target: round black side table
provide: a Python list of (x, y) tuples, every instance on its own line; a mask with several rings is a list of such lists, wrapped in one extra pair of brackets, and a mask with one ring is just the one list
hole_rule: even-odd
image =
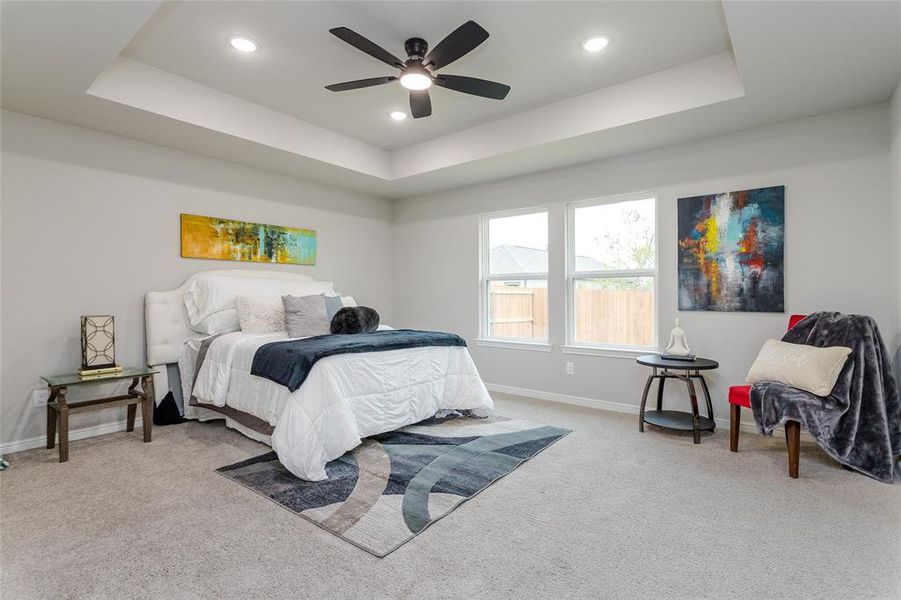
[[(700, 371), (718, 369), (718, 363), (713, 360), (702, 358), (691, 360), (667, 360), (658, 355), (646, 355), (637, 358), (637, 363), (652, 368), (652, 374), (648, 377), (641, 399), (639, 429), (643, 433), (645, 423), (668, 429), (683, 431), (692, 431), (695, 445), (700, 443), (700, 432), (715, 429), (715, 424), (712, 405), (707, 384)], [(663, 410), (663, 393), (665, 381), (669, 378), (679, 379), (687, 384), (692, 412)], [(694, 381), (695, 379), (700, 381), (707, 407), (707, 417), (700, 416)], [(648, 411), (644, 410), (652, 383), (656, 378), (658, 382), (656, 410)]]

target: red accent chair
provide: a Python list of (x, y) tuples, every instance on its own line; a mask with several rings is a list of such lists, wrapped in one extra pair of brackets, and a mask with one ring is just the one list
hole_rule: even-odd
[[(741, 416), (741, 407), (750, 408), (750, 385), (730, 386), (728, 399), (730, 406), (730, 449), (733, 453), (738, 451), (738, 445)], [(800, 427), (800, 423), (788, 420), (785, 424), (785, 432), (789, 458), (789, 476), (796, 479), (799, 473)], [(792, 329), (797, 323), (807, 316), (805, 315), (790, 315), (788, 330)]]

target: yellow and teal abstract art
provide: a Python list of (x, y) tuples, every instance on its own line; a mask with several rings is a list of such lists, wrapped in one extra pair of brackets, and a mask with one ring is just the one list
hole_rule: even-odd
[(285, 264), (316, 265), (317, 238), (314, 230), (239, 221), (198, 215), (181, 214), (181, 257)]

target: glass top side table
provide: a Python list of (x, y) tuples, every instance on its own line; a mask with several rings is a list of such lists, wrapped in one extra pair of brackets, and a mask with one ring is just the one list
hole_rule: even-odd
[[(117, 406), (127, 406), (126, 431), (133, 432), (137, 405), (142, 404), (142, 425), (144, 442), (150, 442), (152, 434), (152, 420), (154, 397), (152, 377), (157, 371), (144, 367), (128, 367), (117, 373), (83, 377), (76, 373), (41, 376), (51, 390), (47, 406), (47, 449), (54, 448), (58, 429), (59, 443), (59, 462), (68, 461), (68, 444), (69, 414)], [(65, 400), (69, 386), (105, 383), (132, 379), (126, 394), (77, 402), (70, 404)]]

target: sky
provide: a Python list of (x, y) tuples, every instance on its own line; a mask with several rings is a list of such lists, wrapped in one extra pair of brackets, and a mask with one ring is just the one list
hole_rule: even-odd
[(548, 233), (547, 212), (538, 213), (508, 217), (494, 218), (489, 221), (489, 233), (490, 247), (496, 247), (502, 245), (515, 245), (547, 250)]
[[(626, 240), (632, 232), (641, 232), (654, 227), (654, 199), (648, 199), (578, 208), (575, 241), (575, 254), (603, 260), (607, 245), (599, 244), (597, 240), (614, 235), (622, 235)], [(536, 213), (508, 217), (494, 218), (489, 221), (489, 232), (490, 248), (502, 245), (516, 245), (547, 250), (548, 234), (547, 213)], [(640, 221), (624, 225), (622, 215), (624, 210), (635, 210), (640, 216)]]

